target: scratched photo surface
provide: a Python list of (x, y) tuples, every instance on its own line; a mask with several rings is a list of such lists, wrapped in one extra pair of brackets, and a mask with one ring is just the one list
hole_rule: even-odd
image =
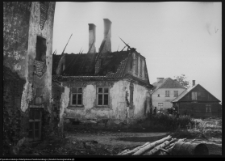
[(3, 2), (3, 140), (3, 156), (29, 155), (54, 156), (75, 156), (106, 155), (112, 157), (116, 155), (144, 155), (157, 157), (171, 155), (222, 155), (222, 2), (72, 2), (37, 2), (31, 1), (29, 2)]

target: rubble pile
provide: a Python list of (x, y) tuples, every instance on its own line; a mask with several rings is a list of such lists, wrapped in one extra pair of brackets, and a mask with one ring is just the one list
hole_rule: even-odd
[(202, 143), (198, 143), (192, 142), (195, 140), (190, 141), (186, 141), (185, 142), (186, 138), (181, 139), (173, 138), (169, 134), (169, 136), (163, 138), (159, 140), (152, 142), (147, 142), (144, 144), (133, 149), (126, 149), (119, 153), (118, 155), (209, 155), (209, 153), (208, 149), (206, 145)]

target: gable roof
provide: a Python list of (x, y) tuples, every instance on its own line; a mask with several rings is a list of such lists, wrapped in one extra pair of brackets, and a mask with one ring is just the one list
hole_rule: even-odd
[(202, 88), (206, 91), (213, 97), (217, 100), (217, 101), (222, 102), (219, 100), (209, 92), (203, 87), (199, 84), (197, 84), (193, 86), (182, 92), (178, 97), (171, 101), (172, 102), (178, 102), (185, 96), (198, 86)]
[(151, 93), (153, 93), (159, 89), (162, 88), (181, 88), (186, 89), (186, 88), (182, 86), (179, 82), (170, 78), (166, 78), (162, 80), (161, 80), (158, 82), (153, 83), (154, 89), (153, 87), (153, 92)]

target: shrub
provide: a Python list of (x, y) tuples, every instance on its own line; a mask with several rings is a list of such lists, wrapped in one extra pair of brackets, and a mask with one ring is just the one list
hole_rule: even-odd
[(133, 124), (128, 127), (131, 129), (137, 131), (156, 131), (160, 132), (169, 131), (173, 131), (180, 128), (185, 130), (188, 125), (193, 125), (194, 123), (191, 118), (192, 117), (186, 116), (181, 116), (177, 118), (177, 117), (173, 115), (163, 114), (158, 114), (156, 115), (152, 115), (149, 117), (143, 120), (140, 120)]

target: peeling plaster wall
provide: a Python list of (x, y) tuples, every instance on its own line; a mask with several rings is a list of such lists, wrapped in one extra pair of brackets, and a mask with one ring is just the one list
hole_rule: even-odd
[[(109, 106), (107, 107), (97, 107), (96, 103), (97, 101), (97, 93), (96, 89), (97, 85), (93, 82), (91, 83), (87, 83), (87, 85), (83, 87), (83, 107), (76, 107), (70, 106), (69, 101), (66, 97), (65, 99), (66, 103), (64, 104), (68, 104), (67, 108), (65, 109), (66, 117), (70, 118), (74, 118), (79, 120), (86, 119), (99, 119), (106, 118), (124, 121), (130, 117), (129, 115), (130, 95), (130, 82), (127, 80), (122, 80), (117, 82), (116, 82), (110, 87), (109, 92)], [(134, 114), (134, 119), (141, 118), (145, 116), (146, 97), (146, 93), (148, 92), (147, 88), (146, 88), (134, 83), (134, 93), (133, 100), (134, 110), (133, 108)], [(68, 98), (70, 98), (69, 95)]]
[[(3, 2), (3, 56), (4, 60), (3, 64), (8, 67), (13, 71), (17, 72), (20, 77), (26, 81), (24, 86), (24, 90), (22, 95), (21, 106), (22, 111), (25, 112), (28, 107), (28, 105), (36, 91), (32, 90), (37, 87), (41, 87), (46, 108), (50, 103), (51, 99), (52, 67), (52, 43), (53, 25), (55, 6), (55, 2), (50, 2), (47, 14), (47, 19), (44, 26), (43, 30), (40, 29), (40, 23), (39, 25), (40, 17), (40, 2)], [(47, 49), (46, 54), (46, 61), (47, 69), (45, 73), (41, 78), (35, 77), (33, 73), (34, 69), (34, 60), (36, 56), (36, 43), (37, 35), (41, 36), (46, 38)]]
[(59, 119), (60, 117), (59, 125), (57, 126), (62, 127), (63, 125), (64, 114), (66, 107), (67, 109), (69, 102), (69, 98), (70, 90), (69, 88), (65, 86), (64, 88), (64, 92), (61, 94), (60, 105)]
[(148, 89), (145, 87), (141, 86), (137, 84), (134, 84), (134, 104), (135, 108), (134, 112), (134, 116), (136, 119), (140, 118), (145, 117), (146, 113), (146, 110), (149, 111), (145, 108), (147, 108), (146, 95), (147, 97)]
[[(28, 48), (28, 80), (29, 82), (33, 82), (34, 88), (41, 88), (41, 90), (42, 96), (44, 100), (43, 101), (45, 105), (49, 112), (51, 112), (51, 105), (50, 107), (51, 100), (51, 96), (52, 76), (52, 45), (53, 29), (53, 25), (55, 6), (55, 2), (50, 2), (49, 5), (47, 14), (47, 18), (44, 25), (43, 29), (41, 30), (39, 22), (40, 22), (40, 3), (38, 2), (33, 2), (31, 8), (30, 25), (29, 29)], [(34, 75), (34, 61), (36, 57), (36, 46), (37, 36), (40, 36), (46, 39), (46, 44), (47, 48), (46, 53), (46, 64), (47, 68), (45, 73), (41, 77)]]
[(30, 12), (31, 2), (3, 2), (3, 60), (4, 58), (3, 64), (9, 68), (13, 71), (16, 71), (21, 78), (25, 80), (26, 78), (26, 66), (27, 58), (28, 36), (29, 26)]
[[(15, 101), (19, 103), (20, 114), (19, 118), (14, 118), (21, 120), (20, 137), (28, 137), (29, 121), (29, 113), (28, 106), (32, 103), (36, 93), (36, 88), (42, 88), (41, 94), (42, 96), (45, 109), (48, 108), (49, 113), (51, 110), (51, 100), (52, 68), (52, 44), (53, 24), (55, 8), (55, 2), (49, 2), (49, 6), (47, 14), (47, 19), (45, 22), (44, 28), (41, 31), (40, 26), (40, 2), (3, 2), (3, 65), (8, 68), (12, 73), (16, 73), (24, 82), (23, 91), (21, 91), (21, 95), (16, 97), (15, 100), (11, 100), (12, 102)], [(46, 55), (46, 71), (41, 78), (34, 76), (34, 60), (36, 57), (36, 43), (37, 35), (41, 36), (46, 38), (46, 44), (47, 48)], [(48, 114), (43, 114), (43, 120), (48, 120)], [(48, 122), (43, 121), (45, 127)], [(15, 93), (12, 90), (11, 93)], [(12, 108), (16, 108), (13, 105)]]

